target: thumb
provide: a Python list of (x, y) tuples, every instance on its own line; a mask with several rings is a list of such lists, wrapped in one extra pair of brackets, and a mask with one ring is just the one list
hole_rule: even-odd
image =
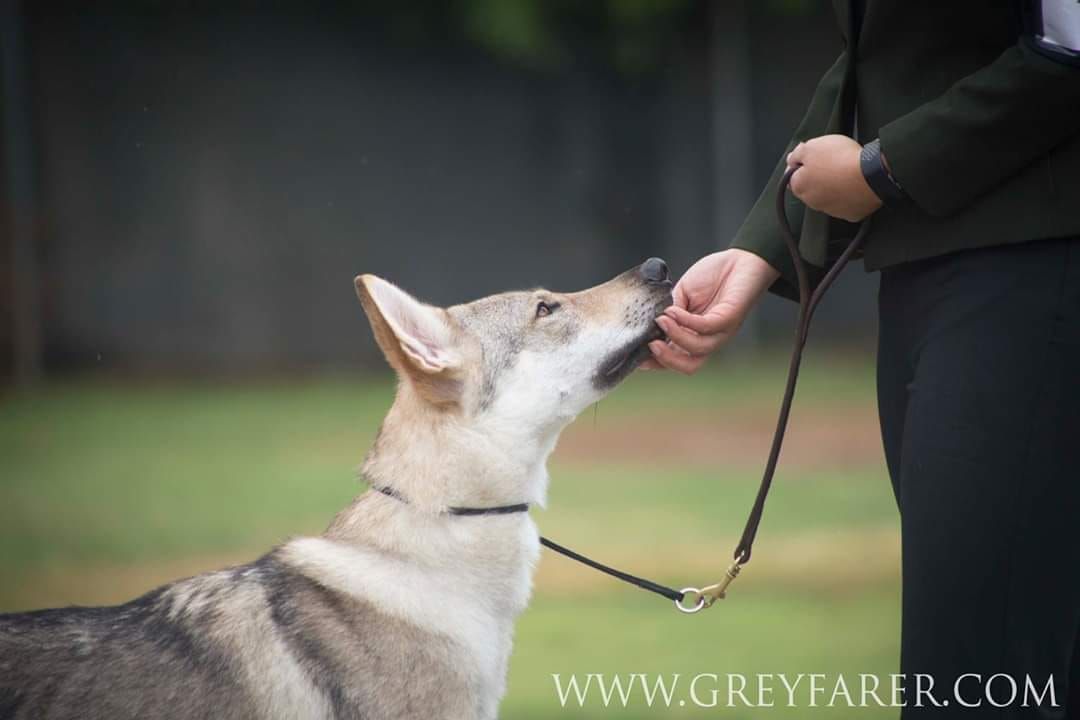
[(680, 279), (680, 282), (676, 284), (672, 292), (673, 306), (680, 308), (685, 310), (689, 308), (689, 299)]

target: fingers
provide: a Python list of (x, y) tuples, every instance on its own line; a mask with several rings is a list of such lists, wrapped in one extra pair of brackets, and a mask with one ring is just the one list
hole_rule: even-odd
[(807, 146), (805, 142), (800, 142), (787, 156), (786, 163), (788, 168), (799, 166), (805, 163), (807, 151)]
[(794, 168), (798, 168), (792, 173), (789, 184), (791, 192), (798, 198), (806, 203), (806, 186), (807, 174), (804, 167), (808, 161), (808, 146), (806, 142), (801, 142), (788, 154), (786, 162), (789, 169)]
[(650, 343), (649, 347), (653, 354), (654, 359), (663, 367), (688, 375), (695, 373), (704, 364), (705, 358), (692, 356), (681, 350), (661, 340), (657, 340)]
[(700, 335), (731, 334), (734, 324), (728, 313), (722, 312), (721, 306), (716, 306), (704, 315), (698, 315), (677, 307), (669, 307), (664, 313), (674, 319), (677, 324), (686, 327)]
[(789, 184), (789, 188), (794, 195), (801, 200), (807, 203), (807, 172), (806, 168), (800, 166), (791, 176)]
[[(708, 335), (699, 333), (681, 324), (667, 314), (657, 319), (658, 324), (668, 336), (669, 343), (662, 340), (653, 341), (649, 346), (657, 366), (670, 369), (688, 375), (697, 372), (703, 365), (707, 356), (728, 340), (729, 334), (725, 329)], [(712, 325), (714, 321), (676, 308), (670, 313), (689, 318), (700, 327)]]
[(664, 331), (670, 341), (692, 355), (706, 355), (717, 349), (725, 338), (723, 334), (703, 335), (681, 325), (668, 316), (662, 316), (657, 319), (657, 323)]

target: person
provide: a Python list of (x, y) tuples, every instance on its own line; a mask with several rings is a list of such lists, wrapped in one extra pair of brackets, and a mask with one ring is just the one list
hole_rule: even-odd
[[(787, 207), (815, 282), (852, 237), (856, 222), (874, 216), (863, 257), (867, 269), (880, 271), (877, 377), (879, 415), (886, 462), (902, 523), (902, 617), (900, 670), (909, 680), (903, 717), (1080, 717), (1080, 4), (1075, 0), (1012, 3), (837, 0), (844, 49), (819, 84), (784, 156), (728, 249), (704, 257), (689, 269), (674, 288), (674, 304), (659, 321), (668, 339), (652, 342), (650, 365), (692, 374), (736, 333), (747, 314), (767, 289), (794, 299), (794, 270), (774, 212), (774, 195), (785, 167), (796, 166)], [(1045, 689), (1049, 681), (1055, 697), (1007, 702), (1010, 681)], [(910, 679), (917, 674), (934, 681), (936, 703), (924, 697), (917, 708)]]

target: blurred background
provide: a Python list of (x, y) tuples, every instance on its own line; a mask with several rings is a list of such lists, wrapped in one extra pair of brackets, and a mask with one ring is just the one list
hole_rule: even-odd
[[(115, 603), (178, 576), (249, 559), (291, 535), (316, 532), (362, 487), (353, 474), (392, 398), (393, 380), (378, 354), (350, 284), (358, 272), (376, 272), (429, 301), (449, 304), (516, 287), (580, 290), (656, 254), (677, 272), (728, 241), (752, 205), (841, 41), (826, 0), (370, 0), (366, 2), (0, 1), (0, 612), (48, 605)], [(519, 626), (505, 717), (679, 717), (718, 713), (690, 708), (559, 708), (550, 673), (619, 672), (895, 672), (898, 652), (898, 550), (896, 514), (883, 466), (873, 398), (874, 278), (855, 266), (844, 275), (818, 316), (787, 445), (755, 559), (728, 602), (693, 618), (558, 557), (543, 557), (534, 603)], [(694, 379), (641, 372), (571, 427), (553, 458), (551, 507), (535, 514), (544, 532), (576, 548), (677, 585), (709, 583), (721, 573), (755, 491), (779, 400), (794, 317), (791, 304), (769, 297), (731, 348)], [(777, 708), (724, 715), (864, 717), (875, 710)]]

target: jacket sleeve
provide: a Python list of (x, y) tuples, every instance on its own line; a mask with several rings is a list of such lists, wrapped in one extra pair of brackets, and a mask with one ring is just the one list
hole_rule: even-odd
[(943, 217), (956, 213), (987, 191), (1080, 132), (1080, 5), (1074, 0), (1044, 0), (1038, 18), (1049, 12), (1065, 13), (1066, 27), (1044, 36), (1041, 27), (1026, 34), (1017, 45), (1005, 51), (995, 62), (960, 80), (941, 96), (880, 128), (881, 147), (892, 172), (916, 204), (931, 215)]
[[(780, 158), (765, 187), (730, 244), (732, 248), (744, 249), (760, 256), (782, 274), (770, 290), (789, 299), (798, 299), (794, 267), (775, 213), (775, 195), (781, 178), (786, 168), (786, 155), (800, 142), (826, 133), (831, 123), (837, 122), (840, 96), (844, 86), (848, 63), (845, 50), (837, 59), (821, 79), (811, 99), (808, 109)], [(790, 222), (797, 236), (805, 214), (805, 206), (789, 197), (786, 204)]]

